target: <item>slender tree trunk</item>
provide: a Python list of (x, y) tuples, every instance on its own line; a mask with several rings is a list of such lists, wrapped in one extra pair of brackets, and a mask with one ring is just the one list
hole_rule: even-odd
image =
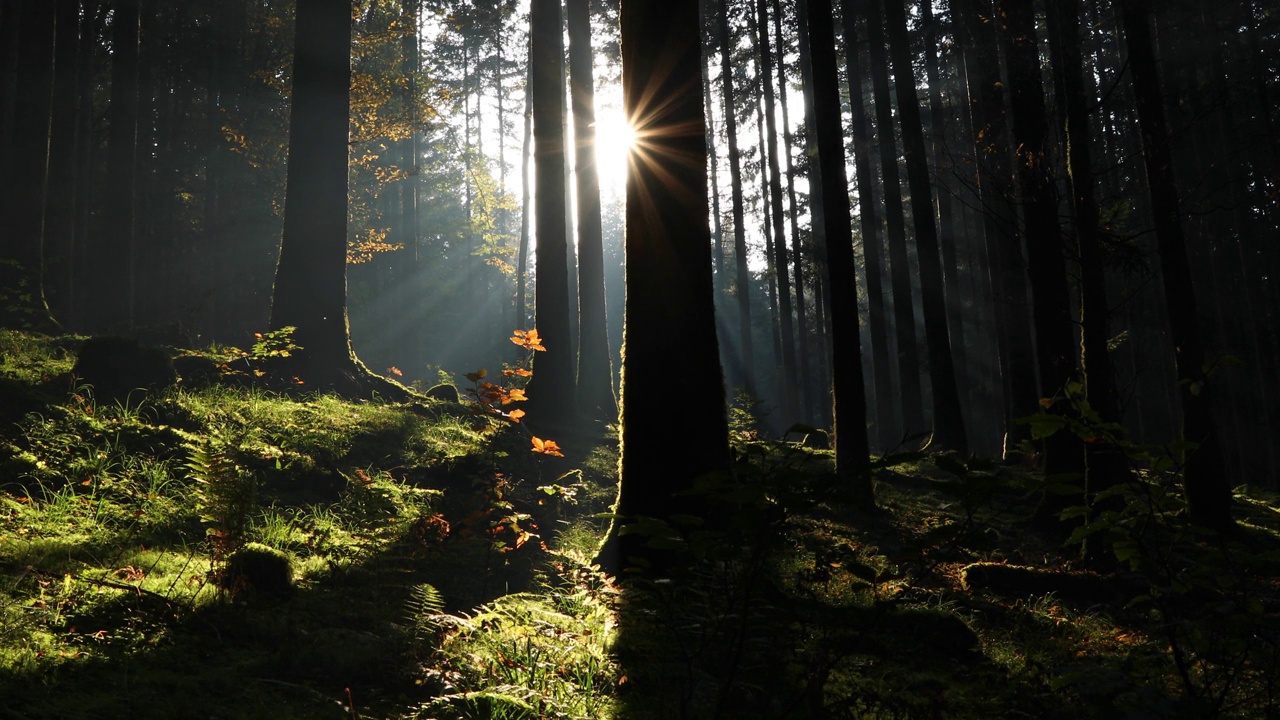
[(760, 77), (764, 99), (767, 159), (769, 170), (769, 201), (772, 213), (772, 226), (774, 241), (773, 263), (777, 279), (782, 355), (780, 391), (785, 425), (788, 426), (797, 419), (796, 364), (796, 350), (787, 246), (776, 121), (776, 105), (773, 78), (774, 59), (770, 42), (767, 0), (756, 0), (756, 39), (761, 68)]
[(883, 27), (878, 0), (869, 0), (862, 5), (865, 15), (871, 75), (873, 80), (876, 121), (882, 176), (893, 302), (894, 323), (897, 342), (900, 391), (904, 436), (922, 432), (926, 429), (923, 414), (923, 403), (911, 277), (908, 255), (903, 203), (899, 174)]
[(734, 88), (732, 81), (733, 73), (728, 16), (730, 0), (720, 0), (720, 11), (718, 19), (718, 31), (721, 50), (721, 79), (725, 110), (726, 138), (729, 152), (734, 237), (735, 289), (739, 319), (739, 338), (745, 389), (748, 395), (758, 400), (751, 320), (750, 297), (750, 282), (747, 259), (742, 173), (738, 143)]
[[(1052, 165), (1048, 144), (1048, 123), (1032, 6), (1019, 0), (997, 0), (1004, 23), (999, 35), (1005, 55), (1009, 79), (1012, 125), (1019, 166), (1018, 181), (1021, 192), (1023, 225), (1025, 234), (1036, 341), (1035, 345), (1041, 398), (1063, 398), (1066, 385), (1077, 378), (1071, 311)], [(1083, 473), (1083, 444), (1073, 433), (1061, 432), (1047, 438), (1045, 444), (1045, 469), (1048, 474)]]
[(1013, 194), (1010, 183), (1009, 147), (1004, 107), (1003, 83), (1000, 78), (996, 40), (990, 24), (992, 9), (990, 0), (954, 0), (953, 10), (957, 15), (969, 89), (976, 177), (983, 213), (986, 258), (995, 314), (1001, 373), (1006, 401), (1004, 411), (1005, 454), (1013, 452), (1020, 442), (1030, 438), (1027, 428), (1014, 420), (1034, 414), (1039, 407), (1035, 376), (1034, 343), (1028, 318), (1027, 276), (1019, 240), (1016, 234), (1017, 219), (1011, 214), (1009, 204)]
[(567, 0), (566, 9), (570, 45), (569, 52), (576, 158), (579, 277), (579, 314), (580, 322), (577, 379), (577, 398), (580, 410), (596, 420), (616, 420), (617, 407), (613, 392), (606, 314), (600, 194), (595, 154), (596, 146), (594, 101), (593, 56), (590, 40), (589, 0)]
[(830, 0), (812, 0), (807, 20), (813, 66), (816, 136), (826, 207), (823, 213), (827, 243), (828, 283), (832, 300), (833, 382), (832, 387), (837, 477), (846, 484), (854, 501), (865, 510), (875, 506), (869, 468), (869, 448), (866, 431), (866, 402), (863, 382), (850, 210), (845, 172), (845, 158), (835, 54), (835, 41)]
[(50, 153), (49, 144), (54, 75), (55, 5), (43, 2), (24, 2), (19, 18), (21, 29), (16, 92), (21, 105), (13, 121), (15, 141), (0, 203), (8, 207), (0, 216), (8, 236), (0, 250), (0, 259), (17, 262), (16, 268), (0, 263), (0, 285), (4, 300), (0, 305), (0, 327), (48, 330), (55, 326), (44, 296), (44, 205)]
[(561, 11), (559, 0), (533, 0), (531, 7), (531, 83), (536, 185), (536, 325), (547, 351), (538, 354), (534, 361), (534, 374), (527, 387), (532, 422), (554, 427), (569, 423), (574, 405), (574, 369), (575, 347), (572, 341), (568, 288), (565, 162), (562, 88), (564, 75)]
[(75, 301), (74, 268), (78, 171), (77, 154), (80, 138), (77, 121), (78, 116), (79, 0), (57, 0), (52, 118), (49, 145), (48, 183), (45, 202), (44, 239), (46, 266), (45, 281), (53, 288), (53, 315), (64, 326), (72, 320)]
[(521, 221), (516, 276), (516, 325), (523, 328), (528, 319), (528, 312), (526, 308), (526, 294), (528, 255), (530, 234), (531, 196), (531, 181), (529, 169), (532, 146), (532, 87), (533, 83), (532, 66), (532, 41), (531, 39), (529, 70), (526, 80), (525, 91), (524, 126), (521, 156), (522, 192), (521, 207)]
[(118, 0), (113, 13), (110, 111), (104, 223), (100, 239), (93, 243), (87, 297), (94, 299), (85, 308), (90, 313), (89, 331), (98, 333), (123, 331), (133, 328), (135, 285), (133, 272), (136, 237), (135, 201), (136, 193), (136, 160), (138, 93), (139, 0)]
[(896, 396), (893, 390), (888, 320), (883, 283), (883, 253), (878, 206), (874, 196), (871, 138), (862, 86), (864, 76), (857, 39), (856, 12), (853, 0), (842, 0), (842, 14), (846, 53), (846, 64), (852, 120), (852, 147), (859, 202), (859, 218), (864, 252), (874, 384), (873, 434), (874, 446), (882, 451), (895, 445), (902, 436), (897, 410), (901, 404), (890, 400)]
[(1178, 392), (1182, 417), (1181, 439), (1195, 446), (1182, 457), (1186, 499), (1193, 522), (1221, 531), (1234, 528), (1231, 510), (1231, 482), (1224, 476), (1221, 448), (1211, 414), (1212, 380), (1205, 372), (1206, 360), (1201, 331), (1197, 324), (1197, 303), (1179, 210), (1180, 203), (1172, 172), (1172, 153), (1161, 95), (1161, 86), (1150, 32), (1148, 4), (1141, 0), (1123, 0), (1120, 8), (1143, 144), (1145, 168), (1153, 212), (1163, 280), (1165, 305), (1169, 320), (1178, 381)]
[[(809, 204), (811, 224), (811, 238), (815, 280), (814, 304), (816, 318), (819, 369), (817, 376), (821, 387), (825, 387), (831, 377), (828, 321), (830, 299), (826, 277), (826, 248), (823, 185), (818, 161), (816, 140), (817, 130), (814, 115), (812, 60), (809, 40), (807, 0), (797, 0), (796, 7), (798, 31), (797, 41), (804, 101), (806, 134), (804, 153), (804, 169), (807, 173), (809, 184)], [(831, 404), (818, 402), (822, 422), (829, 426), (833, 421)]]
[(963, 456), (968, 453), (967, 435), (961, 410), (955, 365), (953, 361), (944, 290), (944, 282), (928, 167), (928, 159), (907, 34), (905, 10), (900, 3), (887, 0), (885, 23), (894, 73), (898, 107), (911, 199), (929, 363), (933, 428), (929, 445), (930, 449), (954, 451)]
[[(951, 174), (950, 156), (945, 129), (948, 123), (944, 91), (939, 72), (940, 20), (933, 15), (933, 0), (921, 0), (921, 21), (925, 29), (924, 64), (928, 86), (931, 135), (930, 151), (931, 165), (937, 191), (935, 197), (938, 222), (939, 243), (942, 256), (948, 324), (950, 332), (950, 345), (962, 411), (968, 410), (971, 384), (966, 360), (967, 350), (965, 345), (963, 301), (960, 289), (955, 212), (952, 201), (953, 193), (947, 180)], [(977, 434), (971, 419), (966, 424), (967, 436), (971, 438)]]
[[(1078, 31), (1080, 8), (1079, 0), (1060, 0), (1051, 6), (1047, 17), (1056, 83), (1060, 92), (1067, 152), (1066, 163), (1073, 207), (1075, 212), (1080, 271), (1081, 364), (1087, 402), (1105, 422), (1118, 422), (1120, 418), (1116, 385), (1107, 347), (1110, 336), (1109, 310), (1106, 292), (1105, 262), (1099, 208), (1095, 197), (1091, 134), (1089, 128), (1089, 96), (1086, 92)], [(1098, 443), (1086, 445), (1086, 490), (1091, 494), (1111, 486), (1122, 478), (1126, 470), (1126, 460), (1116, 448)]]
[(815, 399), (809, 348), (811, 344), (808, 326), (803, 265), (802, 243), (799, 222), (799, 210), (795, 190), (795, 170), (791, 148), (791, 137), (785, 55), (785, 40), (782, 29), (782, 8), (780, 0), (772, 0), (774, 34), (777, 40), (778, 102), (781, 111), (782, 133), (782, 152), (786, 166), (786, 186), (792, 242), (791, 266), (795, 296), (795, 307), (797, 326), (798, 383), (800, 387), (801, 415), (806, 422), (811, 422), (814, 416)]
[[(717, 297), (726, 289), (727, 283), (723, 220), (721, 208), (718, 178), (718, 156), (715, 140), (715, 117), (709, 66), (712, 57), (708, 54), (708, 46), (704, 42), (704, 54), (701, 64), (701, 72), (704, 95), (704, 113), (706, 120), (709, 163), (710, 190), (712, 210), (712, 240), (715, 278)], [(714, 13), (712, 0), (705, 0), (704, 7), (705, 12)]]

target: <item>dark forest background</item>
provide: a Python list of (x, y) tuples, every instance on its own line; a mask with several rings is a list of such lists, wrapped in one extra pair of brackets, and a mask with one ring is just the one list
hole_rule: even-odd
[[(1273, 486), (1277, 476), (1278, 226), (1280, 222), (1280, 14), (1266, 2), (1063, 2), (1012, 4), (955, 0), (917, 3), (841, 2), (833, 9), (854, 235), (855, 264), (832, 275), (857, 282), (870, 446), (885, 452), (932, 431), (935, 444), (986, 456), (1014, 453), (1043, 401), (1077, 392), (1137, 442), (1178, 443), (1184, 395), (1208, 401), (1192, 411), (1213, 422), (1228, 482)], [(6, 1), (0, 7), (0, 247), (6, 279), (0, 297), (5, 325), (88, 334), (118, 333), (171, 344), (241, 344), (267, 327), (283, 219), (294, 26), (292, 2)], [(521, 192), (531, 149), (528, 8), (507, 1), (363, 0), (353, 5), (348, 296), (352, 345), (369, 367), (424, 386), (511, 358), (508, 330), (534, 326), (531, 200)], [(818, 205), (806, 2), (726, 2), (704, 6), (704, 81), (711, 175), (711, 234), (719, 335), (730, 401), (752, 409), (766, 434), (779, 435), (795, 423), (829, 427), (829, 304)], [(613, 371), (622, 335), (622, 203), (607, 195), (600, 211)], [(616, 88), (619, 75), (616, 3), (591, 3), (596, 93)], [(1198, 337), (1199, 368), (1177, 368), (1188, 327)], [(1135, 61), (1134, 32), (1149, 40), (1154, 76)], [(1141, 112), (1145, 93), (1163, 112), (1163, 128), (1152, 131)], [(569, 240), (570, 305), (577, 308), (575, 243)], [(1180, 242), (1159, 231), (1171, 212)], [(566, 72), (558, 102), (571, 117)], [(1166, 262), (1182, 247), (1186, 273)]]

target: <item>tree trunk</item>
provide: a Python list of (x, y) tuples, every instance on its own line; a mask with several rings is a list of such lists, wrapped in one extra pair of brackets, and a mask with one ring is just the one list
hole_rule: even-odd
[[(804, 169), (807, 173), (809, 184), (809, 203), (811, 226), (811, 242), (815, 279), (814, 305), (818, 336), (816, 340), (820, 371), (816, 374), (821, 388), (825, 387), (831, 376), (828, 364), (830, 358), (828, 325), (826, 321), (830, 301), (826, 276), (826, 248), (824, 206), (822, 183), (817, 157), (811, 50), (809, 41), (807, 0), (797, 0), (796, 7), (798, 31), (797, 40), (805, 113), (806, 131), (804, 153)], [(822, 422), (828, 425), (833, 421), (831, 404), (819, 401), (818, 406)]]
[(846, 63), (852, 121), (852, 142), (859, 203), (859, 217), (864, 253), (875, 398), (873, 428), (874, 446), (881, 452), (896, 445), (902, 436), (897, 410), (901, 404), (889, 400), (895, 397), (890, 360), (889, 331), (883, 283), (884, 265), (878, 208), (874, 195), (871, 138), (862, 86), (863, 75), (857, 38), (856, 13), (852, 0), (842, 0), (842, 13), (846, 52)]
[(524, 126), (521, 157), (522, 194), (521, 205), (521, 221), (516, 274), (516, 325), (522, 329), (528, 320), (526, 301), (527, 272), (529, 248), (531, 204), (531, 181), (529, 169), (532, 145), (532, 40), (530, 40), (530, 59), (525, 88)]
[(893, 302), (894, 323), (897, 341), (900, 400), (902, 411), (904, 437), (925, 431), (925, 426), (911, 276), (909, 264), (903, 204), (899, 174), (883, 27), (878, 0), (868, 0), (862, 4), (865, 15), (871, 75), (873, 81), (876, 121), (882, 176)]
[(125, 331), (133, 328), (135, 281), (133, 273), (136, 233), (135, 209), (138, 90), (139, 0), (117, 0), (113, 16), (110, 111), (105, 209), (100, 238), (91, 244), (90, 272), (86, 292), (89, 331), (97, 333)]
[(996, 40), (990, 24), (992, 9), (990, 0), (954, 0), (953, 7), (961, 37), (959, 45), (964, 53), (971, 113), (975, 176), (981, 203), (989, 288), (992, 295), (1005, 403), (1003, 415), (1004, 435), (1004, 454), (1012, 453), (1021, 441), (1030, 438), (1027, 428), (1014, 420), (1033, 414), (1038, 409), (1035, 375), (1034, 344), (1028, 319), (1027, 276), (1016, 231), (1017, 221), (1009, 209), (1011, 197), (1009, 147)]
[[(921, 22), (925, 29), (924, 48), (924, 63), (929, 96), (930, 152), (932, 172), (937, 190), (935, 199), (937, 212), (939, 244), (942, 256), (946, 306), (950, 338), (950, 345), (962, 412), (970, 408), (971, 382), (966, 361), (967, 351), (965, 346), (963, 301), (960, 290), (955, 209), (952, 202), (954, 190), (946, 183), (951, 174), (950, 160), (951, 154), (944, 131), (949, 123), (944, 106), (944, 91), (939, 71), (940, 20), (933, 15), (932, 0), (921, 0)], [(971, 438), (978, 434), (971, 420), (966, 420), (966, 435)]]
[(1175, 358), (1182, 423), (1181, 440), (1194, 446), (1182, 456), (1186, 500), (1192, 521), (1223, 532), (1235, 526), (1231, 511), (1231, 483), (1224, 475), (1221, 449), (1211, 414), (1212, 379), (1205, 371), (1205, 351), (1197, 317), (1197, 303), (1179, 210), (1180, 202), (1172, 173), (1172, 151), (1161, 95), (1161, 87), (1150, 31), (1147, 4), (1141, 0), (1124, 0), (1120, 7), (1144, 152), (1144, 164), (1154, 218), (1167, 312)]
[(929, 442), (930, 449), (955, 452), (963, 456), (968, 454), (968, 441), (960, 404), (955, 365), (953, 361), (944, 290), (944, 282), (928, 165), (928, 160), (907, 34), (905, 10), (900, 3), (890, 0), (885, 3), (885, 26), (892, 60), (905, 159), (907, 168), (919, 269), (923, 313), (929, 362), (932, 410), (932, 436)]
[(782, 400), (781, 407), (784, 418), (784, 427), (789, 427), (798, 417), (796, 382), (796, 349), (787, 248), (776, 120), (776, 105), (773, 81), (773, 55), (770, 42), (767, 0), (756, 0), (756, 15), (755, 32), (761, 68), (760, 77), (763, 92), (767, 159), (769, 170), (769, 201), (772, 213), (773, 249), (772, 259), (777, 280), (782, 354), (779, 389)]
[[(709, 515), (702, 503), (686, 493), (697, 478), (728, 473), (730, 460), (722, 375), (717, 349), (711, 255), (708, 245), (706, 148), (699, 66), (701, 40), (697, 0), (670, 0), (664, 3), (622, 2), (621, 11), (624, 105), (639, 140), (628, 164), (625, 243), (627, 280), (624, 345), (619, 515), (599, 559), (608, 571), (630, 566), (636, 556), (656, 561), (659, 571), (665, 558), (646, 546), (641, 533), (617, 534), (619, 527), (646, 516), (678, 524), (681, 514)], [(679, 437), (684, 452), (678, 464), (656, 449)], [(672, 398), (679, 398), (679, 408), (672, 408)]]
[[(782, 126), (782, 152), (786, 165), (785, 172), (791, 236), (792, 241), (791, 267), (795, 301), (797, 332), (798, 378), (801, 406), (801, 417), (806, 423), (815, 421), (815, 380), (812, 369), (810, 349), (812, 338), (809, 334), (805, 293), (802, 244), (799, 222), (800, 213), (795, 192), (795, 169), (792, 154), (785, 57), (785, 41), (782, 28), (782, 6), (779, 0), (772, 0), (773, 28), (778, 47), (777, 59), (778, 71), (778, 96)], [(826, 378), (824, 369), (818, 373), (818, 378)]]
[(833, 383), (832, 388), (837, 478), (847, 485), (854, 503), (866, 510), (875, 506), (869, 467), (869, 449), (866, 431), (866, 402), (863, 382), (852, 234), (845, 168), (845, 156), (836, 65), (834, 32), (830, 0), (813, 0), (808, 13), (808, 32), (813, 65), (816, 136), (821, 176), (824, 184), (823, 197), (827, 205), (823, 212), (827, 252), (828, 284), (830, 288), (833, 356)]
[(564, 128), (562, 107), (564, 78), (561, 12), (559, 0), (533, 0), (531, 7), (531, 83), (536, 185), (536, 250), (535, 305), (536, 325), (547, 351), (537, 354), (533, 364), (533, 375), (527, 387), (531, 426), (562, 426), (570, 421), (574, 405), (574, 367), (575, 347), (572, 340), (568, 286), (566, 205)]
[[(359, 392), (373, 378), (353, 354), (348, 327), (346, 265), (347, 257), (349, 100), (352, 17), (348, 0), (300, 0), (297, 7), (284, 224), (271, 308), (270, 327), (277, 332), (287, 327), (297, 328), (291, 338), (300, 348), (291, 359), (290, 368), (309, 388), (331, 388), (346, 392)], [(380, 392), (390, 389), (374, 382)]]
[[(1080, 271), (1081, 364), (1086, 400), (1104, 422), (1119, 422), (1120, 416), (1116, 385), (1107, 347), (1110, 336), (1109, 310), (1106, 292), (1105, 261), (1099, 208), (1095, 197), (1091, 133), (1089, 129), (1089, 96), (1086, 92), (1078, 31), (1080, 8), (1079, 0), (1060, 0), (1051, 6), (1047, 17), (1055, 81), (1060, 93), (1067, 152), (1066, 164), (1075, 219)], [(1111, 486), (1122, 479), (1126, 471), (1126, 460), (1116, 447), (1094, 442), (1086, 445), (1086, 491), (1091, 494)]]
[[(1048, 150), (1048, 124), (1032, 6), (1020, 0), (997, 0), (1003, 22), (999, 35), (1005, 55), (1009, 80), (1012, 127), (1019, 168), (1018, 176), (1028, 263), (1027, 271), (1032, 291), (1032, 314), (1034, 321), (1040, 398), (1063, 398), (1066, 386), (1077, 378), (1072, 319), (1052, 163)], [(1079, 474), (1083, 472), (1083, 447), (1081, 439), (1070, 433), (1060, 431), (1046, 439), (1044, 468), (1047, 474)]]
[(580, 411), (596, 420), (614, 421), (618, 413), (613, 390), (607, 327), (600, 195), (596, 159), (593, 64), (590, 36), (589, 0), (567, 0), (567, 12), (571, 89), (576, 145), (577, 216), (579, 271), (579, 332), (577, 386), (577, 399)]
[(73, 275), (77, 208), (76, 204), (78, 176), (77, 151), (81, 139), (78, 130), (77, 119), (79, 111), (78, 93), (79, 25), (79, 0), (57, 0), (52, 116), (49, 145), (48, 183), (45, 201), (44, 234), (44, 252), (46, 264), (45, 282), (51, 286), (53, 315), (65, 327), (71, 320), (74, 312), (75, 290)]
[(739, 319), (739, 339), (743, 373), (743, 381), (747, 394), (754, 399), (758, 399), (751, 321), (750, 296), (750, 281), (747, 259), (742, 174), (738, 142), (736, 112), (734, 99), (732, 55), (728, 18), (730, 0), (720, 0), (720, 11), (718, 21), (718, 29), (721, 52), (721, 73), (722, 91), (725, 107), (725, 124), (730, 166), (734, 239), (735, 289)]
[(20, 15), (21, 33), (16, 92), (21, 106), (14, 119), (14, 142), (2, 200), (7, 211), (0, 214), (8, 238), (0, 252), (0, 260), (16, 263), (16, 267), (0, 263), (0, 327), (48, 330), (55, 326), (44, 297), (44, 205), (49, 156), (49, 145), (54, 69), (55, 6), (48, 2), (24, 2)]

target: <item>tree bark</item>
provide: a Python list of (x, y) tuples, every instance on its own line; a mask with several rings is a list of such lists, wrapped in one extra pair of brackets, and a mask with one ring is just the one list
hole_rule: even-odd
[(1206, 357), (1200, 328), (1197, 323), (1197, 303), (1181, 220), (1180, 202), (1172, 172), (1172, 152), (1162, 99), (1160, 79), (1150, 31), (1148, 5), (1141, 0), (1124, 0), (1119, 7), (1129, 55), (1129, 62), (1144, 153), (1143, 157), (1153, 213), (1163, 279), (1165, 307), (1168, 315), (1178, 381), (1177, 390), (1182, 417), (1181, 440), (1192, 445), (1182, 454), (1184, 486), (1189, 513), (1195, 523), (1226, 532), (1236, 526), (1232, 517), (1231, 482), (1224, 476), (1221, 448), (1211, 415), (1212, 379), (1206, 371)]
[(6, 242), (0, 253), (0, 285), (3, 301), (0, 305), (0, 327), (48, 330), (55, 326), (44, 296), (44, 203), (50, 150), (49, 146), (54, 70), (55, 7), (51, 2), (24, 2), (19, 17), (21, 29), (16, 92), (21, 105), (14, 119), (14, 142), (11, 156), (11, 167), (6, 169), (4, 197), (0, 201), (7, 208), (0, 216), (5, 225)]
[(894, 324), (897, 342), (900, 398), (904, 437), (925, 431), (925, 427), (912, 286), (909, 264), (902, 194), (899, 174), (883, 27), (878, 0), (865, 0), (862, 5), (866, 24), (871, 76), (873, 81), (876, 122), (882, 177), (893, 302)]
[(569, 423), (575, 406), (574, 391), (575, 346), (572, 341), (570, 318), (565, 170), (565, 131), (563, 119), (564, 52), (560, 0), (533, 0), (531, 7), (531, 82), (536, 196), (536, 242), (535, 311), (537, 328), (547, 350), (536, 355), (533, 364), (533, 376), (527, 386), (531, 426), (558, 427)]
[(349, 101), (352, 16), (348, 0), (299, 0), (296, 19), (292, 98), (289, 127), (289, 159), (286, 173), (285, 216), (271, 308), (270, 329), (296, 328), (291, 339), (300, 347), (287, 365), (310, 388), (329, 388), (345, 392), (360, 392), (371, 383), (382, 393), (395, 387), (371, 375), (356, 358), (351, 345), (348, 322), (346, 268), (347, 257)]
[(577, 400), (580, 411), (596, 420), (614, 421), (618, 413), (612, 385), (612, 371), (607, 330), (600, 195), (596, 158), (593, 63), (590, 35), (589, 0), (566, 0), (569, 41), (570, 78), (574, 123), (576, 164), (579, 274), (579, 333), (577, 383)]
[(863, 382), (850, 210), (845, 169), (845, 156), (836, 65), (834, 32), (830, 0), (812, 0), (808, 14), (808, 32), (813, 64), (816, 140), (826, 203), (823, 213), (827, 252), (828, 284), (830, 288), (833, 356), (833, 382), (832, 387), (837, 477), (846, 485), (855, 504), (864, 509), (872, 509), (874, 501), (869, 465), (869, 449), (866, 430), (866, 402)]
[(766, 154), (769, 171), (769, 198), (774, 242), (772, 259), (777, 280), (778, 309), (780, 322), (782, 361), (780, 369), (779, 391), (782, 399), (781, 407), (785, 427), (797, 420), (798, 404), (796, 388), (796, 347), (787, 248), (778, 143), (777, 138), (776, 104), (773, 80), (774, 59), (770, 42), (767, 0), (756, 0), (756, 39), (761, 68), (760, 77), (764, 100), (764, 112), (766, 131)]
[(898, 421), (900, 404), (890, 400), (895, 397), (890, 360), (889, 325), (885, 301), (883, 247), (879, 212), (874, 193), (871, 136), (862, 86), (864, 75), (861, 61), (854, 1), (842, 0), (842, 13), (852, 124), (852, 149), (858, 193), (859, 217), (862, 238), (868, 300), (868, 320), (871, 344), (874, 393), (876, 400), (873, 411), (872, 435), (876, 449), (883, 451), (896, 445), (903, 435)]
[(900, 3), (890, 0), (885, 3), (885, 25), (894, 74), (896, 95), (907, 171), (918, 260), (929, 367), (932, 409), (932, 435), (928, 444), (931, 450), (953, 451), (963, 456), (968, 454), (968, 441), (960, 404), (956, 367), (953, 361), (944, 290), (944, 282), (926, 148), (907, 33), (905, 10)]
[[(644, 516), (674, 522), (684, 512), (707, 516), (707, 507), (686, 493), (697, 478), (729, 472), (728, 430), (721, 369), (717, 348), (711, 256), (708, 244), (706, 146), (699, 64), (701, 49), (697, 0), (671, 0), (665, 4), (623, 1), (621, 8), (624, 105), (639, 139), (628, 164), (625, 244), (627, 281), (624, 345), (619, 513), (623, 524)], [(616, 522), (600, 558), (607, 570), (630, 566), (634, 557), (656, 558), (640, 533), (616, 534), (620, 523)], [(682, 438), (683, 456), (678, 464), (656, 449), (675, 437)]]
[(740, 351), (742, 359), (743, 381), (747, 394), (756, 400), (758, 394), (751, 322), (750, 287), (745, 232), (745, 217), (741, 163), (738, 142), (736, 112), (734, 100), (733, 73), (728, 16), (730, 0), (720, 0), (720, 12), (718, 18), (718, 31), (721, 50), (721, 73), (722, 91), (725, 107), (725, 122), (730, 168), (734, 239), (735, 283), (734, 291), (737, 301)]

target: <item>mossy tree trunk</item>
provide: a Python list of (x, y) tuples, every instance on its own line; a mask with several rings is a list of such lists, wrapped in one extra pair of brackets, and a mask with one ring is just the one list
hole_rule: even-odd
[(681, 515), (696, 515), (715, 522), (698, 500), (685, 494), (698, 478), (729, 471), (727, 416), (716, 335), (711, 251), (708, 243), (707, 152), (700, 71), (701, 40), (697, 0), (674, 0), (664, 3), (623, 1), (621, 13), (624, 106), (639, 140), (629, 162), (626, 187), (626, 297), (622, 378), (620, 490), (616, 521), (599, 559), (605, 567), (616, 571), (629, 566), (638, 558), (660, 562), (671, 557), (646, 546), (643, 533), (618, 534), (620, 528), (648, 517), (676, 523)]

